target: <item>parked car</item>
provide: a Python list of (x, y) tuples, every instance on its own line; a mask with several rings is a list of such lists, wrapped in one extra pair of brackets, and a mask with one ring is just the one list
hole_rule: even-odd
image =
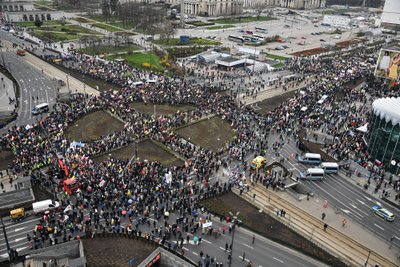
[(326, 40), (322, 39), (319, 40), (322, 42), (326, 42)]

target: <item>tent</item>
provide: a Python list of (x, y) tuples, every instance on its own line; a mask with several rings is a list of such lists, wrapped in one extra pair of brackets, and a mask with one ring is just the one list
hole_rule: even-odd
[(356, 131), (363, 132), (361, 133), (366, 133), (368, 130), (368, 123), (366, 123), (366, 124), (357, 128)]

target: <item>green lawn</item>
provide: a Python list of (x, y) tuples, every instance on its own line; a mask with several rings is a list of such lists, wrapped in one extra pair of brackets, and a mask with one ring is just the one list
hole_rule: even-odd
[(274, 65), (271, 67), (278, 68), (282, 68), (286, 65), (283, 63), (279, 63)]
[(236, 27), (235, 25), (229, 24), (221, 24), (223, 25), (218, 25), (207, 27), (205, 28), (209, 30), (214, 30), (223, 29)]
[(106, 18), (105, 16), (98, 15), (96, 16), (88, 16), (89, 19), (94, 20), (99, 22), (108, 23), (120, 20), (118, 16), (110, 16)]
[(71, 20), (77, 21), (83, 23), (92, 23), (96, 22), (92, 20), (84, 17), (77, 17), (75, 18), (71, 18)]
[[(36, 27), (34, 23), (34, 21), (26, 21), (22, 22), (18, 22), (14, 23), (18, 26), (23, 27)], [(43, 21), (43, 23), (41, 27), (51, 26), (56, 25), (61, 25), (61, 24), (59, 20), (54, 20), (52, 21)]]
[(196, 38), (190, 38), (190, 41), (187, 43), (180, 43), (180, 39), (178, 38), (171, 39), (167, 40), (155, 40), (154, 43), (161, 45), (175, 46), (192, 45), (216, 45), (220, 44), (220, 41), (213, 40), (200, 38), (194, 37)]
[(274, 59), (274, 60), (278, 60), (282, 61), (281, 60), (283, 61), (287, 59), (286, 57), (278, 55), (267, 53), (265, 53), (267, 58)]
[(142, 69), (146, 69), (146, 67), (142, 64), (146, 63), (151, 65), (151, 69), (159, 71), (164, 71), (165, 67), (161, 65), (160, 60), (160, 59), (156, 54), (152, 53), (144, 53), (138, 52), (140, 53), (134, 53), (130, 55), (113, 56), (109, 56), (108, 59), (113, 60), (113, 59), (122, 58), (127, 60), (129, 64), (129, 65)]
[(266, 21), (273, 20), (277, 19), (272, 17), (266, 16), (260, 16), (259, 18), (255, 17), (248, 17), (234, 18), (216, 19), (211, 19), (207, 21), (221, 24), (233, 24), (244, 23), (253, 22)]
[(105, 23), (96, 23), (92, 25), (95, 27), (100, 28), (106, 30), (110, 32), (116, 32), (121, 31), (121, 29)]
[(59, 32), (50, 32), (38, 30), (37, 30), (35, 31), (34, 32), (34, 36), (35, 35), (39, 38), (43, 38), (50, 39), (55, 42), (59, 42), (68, 41), (79, 39), (80, 35), (76, 34), (63, 33)]
[(89, 47), (81, 49), (80, 51), (84, 53), (92, 55), (99, 54), (105, 54), (103, 53), (109, 54), (113, 54), (117, 53), (124, 52), (139, 50), (139, 47), (135, 46), (136, 45), (126, 46), (118, 46), (116, 47), (112, 45), (110, 46), (103, 45), (105, 46), (100, 46), (93, 48), (94, 47)]
[(197, 21), (193, 21), (191, 22), (187, 22), (185, 23), (193, 25), (196, 26), (210, 26), (216, 24), (213, 22), (209, 22)]

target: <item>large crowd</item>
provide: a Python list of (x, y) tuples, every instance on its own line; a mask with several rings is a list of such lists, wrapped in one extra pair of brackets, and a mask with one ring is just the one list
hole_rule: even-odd
[[(381, 84), (372, 76), (374, 63), (371, 59), (371, 53), (363, 48), (345, 56), (339, 54), (321, 59), (317, 57), (295, 58), (288, 62), (287, 68), (303, 79), (315, 76), (305, 87), (272, 111), (262, 116), (230, 95), (218, 92), (208, 85), (195, 83), (187, 79), (177, 79), (133, 68), (126, 63), (97, 59), (73, 52), (64, 65), (95, 78), (122, 86), (121, 90), (112, 90), (101, 92), (100, 96), (90, 96), (86, 94), (76, 94), (63, 105), (57, 105), (54, 110), (31, 127), (10, 127), (0, 140), (0, 149), (12, 149), (16, 156), (10, 168), (16, 172), (30, 173), (34, 182), (42, 184), (59, 196), (62, 206), (67, 208), (60, 213), (52, 213), (46, 216), (28, 239), (35, 248), (45, 242), (56, 243), (56, 236), (65, 241), (80, 233), (90, 237), (97, 231), (110, 230), (114, 232), (129, 231), (140, 232), (140, 221), (145, 220), (152, 214), (158, 221), (166, 214), (176, 212), (179, 218), (178, 224), (155, 222), (152, 231), (148, 233), (147, 238), (160, 237), (161, 243), (173, 238), (181, 239), (199, 231), (195, 226), (201, 218), (192, 213), (200, 208), (199, 200), (230, 189), (236, 181), (209, 183), (210, 179), (222, 166), (227, 167), (234, 161), (243, 165), (245, 172), (249, 167), (245, 159), (249, 153), (262, 154), (272, 146), (265, 139), (270, 134), (286, 135), (292, 135), (297, 138), (302, 130), (326, 133), (333, 138), (325, 143), (325, 152), (340, 161), (353, 160), (366, 167), (370, 159), (361, 135), (353, 129), (366, 123), (370, 110), (367, 105), (377, 97), (390, 96), (394, 93)], [(175, 133), (174, 129), (215, 114), (230, 124), (236, 133), (235, 138), (225, 146), (216, 151), (205, 149), (189, 142)], [(96, 155), (150, 138), (161, 143), (184, 158), (185, 165), (166, 168), (160, 162), (136, 161), (130, 162), (111, 158), (98, 163), (92, 160)], [(66, 135), (66, 128), (78, 119), (96, 110), (106, 110), (126, 122), (122, 129), (74, 148)], [(133, 106), (134, 102), (177, 105), (189, 104), (196, 107), (191, 111), (156, 117), (138, 112)], [(81, 187), (73, 197), (62, 193), (62, 185), (55, 181), (58, 160), (62, 160), (68, 168), (69, 177), (76, 177)], [(271, 177), (262, 173), (252, 174), (252, 179), (265, 183), (271, 181)], [(124, 215), (132, 223), (121, 226), (121, 219)], [(391, 184), (399, 193), (400, 182), (392, 180)], [(367, 79), (363, 87), (354, 87), (360, 79)], [(325, 94), (328, 99), (322, 104), (316, 103)], [(176, 231), (178, 226), (179, 238), (168, 234)], [(48, 166), (47, 175), (42, 172), (41, 166)]]

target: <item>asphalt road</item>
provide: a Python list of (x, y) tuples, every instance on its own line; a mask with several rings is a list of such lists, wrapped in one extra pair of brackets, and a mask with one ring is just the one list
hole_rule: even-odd
[(23, 125), (30, 124), (36, 121), (40, 116), (35, 117), (31, 114), (31, 110), (37, 105), (43, 103), (49, 103), (50, 105), (56, 102), (57, 95), (55, 82), (48, 77), (41, 73), (38, 69), (26, 62), (24, 58), (17, 55), (13, 50), (3, 52), (3, 54), (6, 67), (18, 82), (20, 87), (19, 108), (18, 110), (17, 125)]
[[(372, 232), (384, 240), (389, 240), (394, 235), (393, 244), (400, 248), (400, 222), (399, 218), (392, 222), (388, 222), (373, 214), (370, 208), (380, 202), (377, 196), (373, 196), (366, 192), (360, 187), (350, 182), (348, 177), (346, 177), (344, 172), (341, 171), (337, 174), (327, 174), (325, 178), (322, 182), (318, 181), (310, 181), (300, 180), (300, 182), (308, 187), (317, 195), (321, 198), (327, 200), (329, 204), (337, 209), (340, 213), (344, 214), (353, 221), (357, 222), (367, 230)], [(301, 154), (300, 150), (296, 147), (296, 142), (291, 136), (290, 138), (285, 137), (285, 144), (283, 148), (279, 150), (280, 154), (287, 159), (288, 156), (298, 153)], [(288, 170), (293, 172), (295, 178), (300, 170), (302, 172), (314, 166), (310, 165), (300, 164), (295, 160), (285, 161), (283, 164)], [(273, 142), (278, 141), (278, 135), (270, 135), (268, 142), (272, 146)], [(399, 215), (393, 207), (388, 207), (382, 203), (381, 204), (399, 217)], [(275, 155), (272, 152), (267, 155), (267, 159), (274, 159)], [(340, 217), (338, 214), (338, 221)]]
[[(245, 229), (238, 227), (235, 232), (233, 251), (233, 256), (232, 267), (246, 266), (249, 261), (252, 261), (253, 266), (262, 267), (269, 266), (273, 267), (280, 266), (306, 267), (319, 266), (325, 266), (324, 264), (313, 259), (298, 252), (278, 244), (258, 235), (255, 235), (255, 242), (252, 244), (253, 233)], [(194, 244), (192, 234), (189, 243), (184, 241), (183, 249), (186, 257), (197, 263), (200, 259), (200, 252), (204, 252), (204, 256), (208, 255), (217, 259), (217, 262), (222, 262), (225, 266), (229, 251), (225, 251), (225, 243), (230, 244), (233, 236), (226, 231), (226, 233), (217, 238), (207, 235), (203, 235), (201, 244)], [(7, 235), (10, 246), (20, 252), (29, 251), (29, 246), (27, 240), (27, 233), (31, 234), (40, 217), (32, 216), (19, 223), (13, 223), (8, 218), (4, 218)], [(0, 231), (0, 261), (5, 260), (8, 256), (4, 236), (2, 231)], [(219, 221), (213, 218), (213, 227), (221, 229), (223, 224), (228, 228), (228, 224)], [(147, 224), (142, 224), (139, 228), (143, 233), (150, 230)], [(172, 213), (168, 222), (175, 222), (176, 216)], [(163, 225), (163, 219), (161, 219), (157, 225)], [(245, 252), (245, 259), (241, 258)], [(171, 242), (176, 244), (176, 241)], [(125, 221), (122, 225), (126, 224)]]

